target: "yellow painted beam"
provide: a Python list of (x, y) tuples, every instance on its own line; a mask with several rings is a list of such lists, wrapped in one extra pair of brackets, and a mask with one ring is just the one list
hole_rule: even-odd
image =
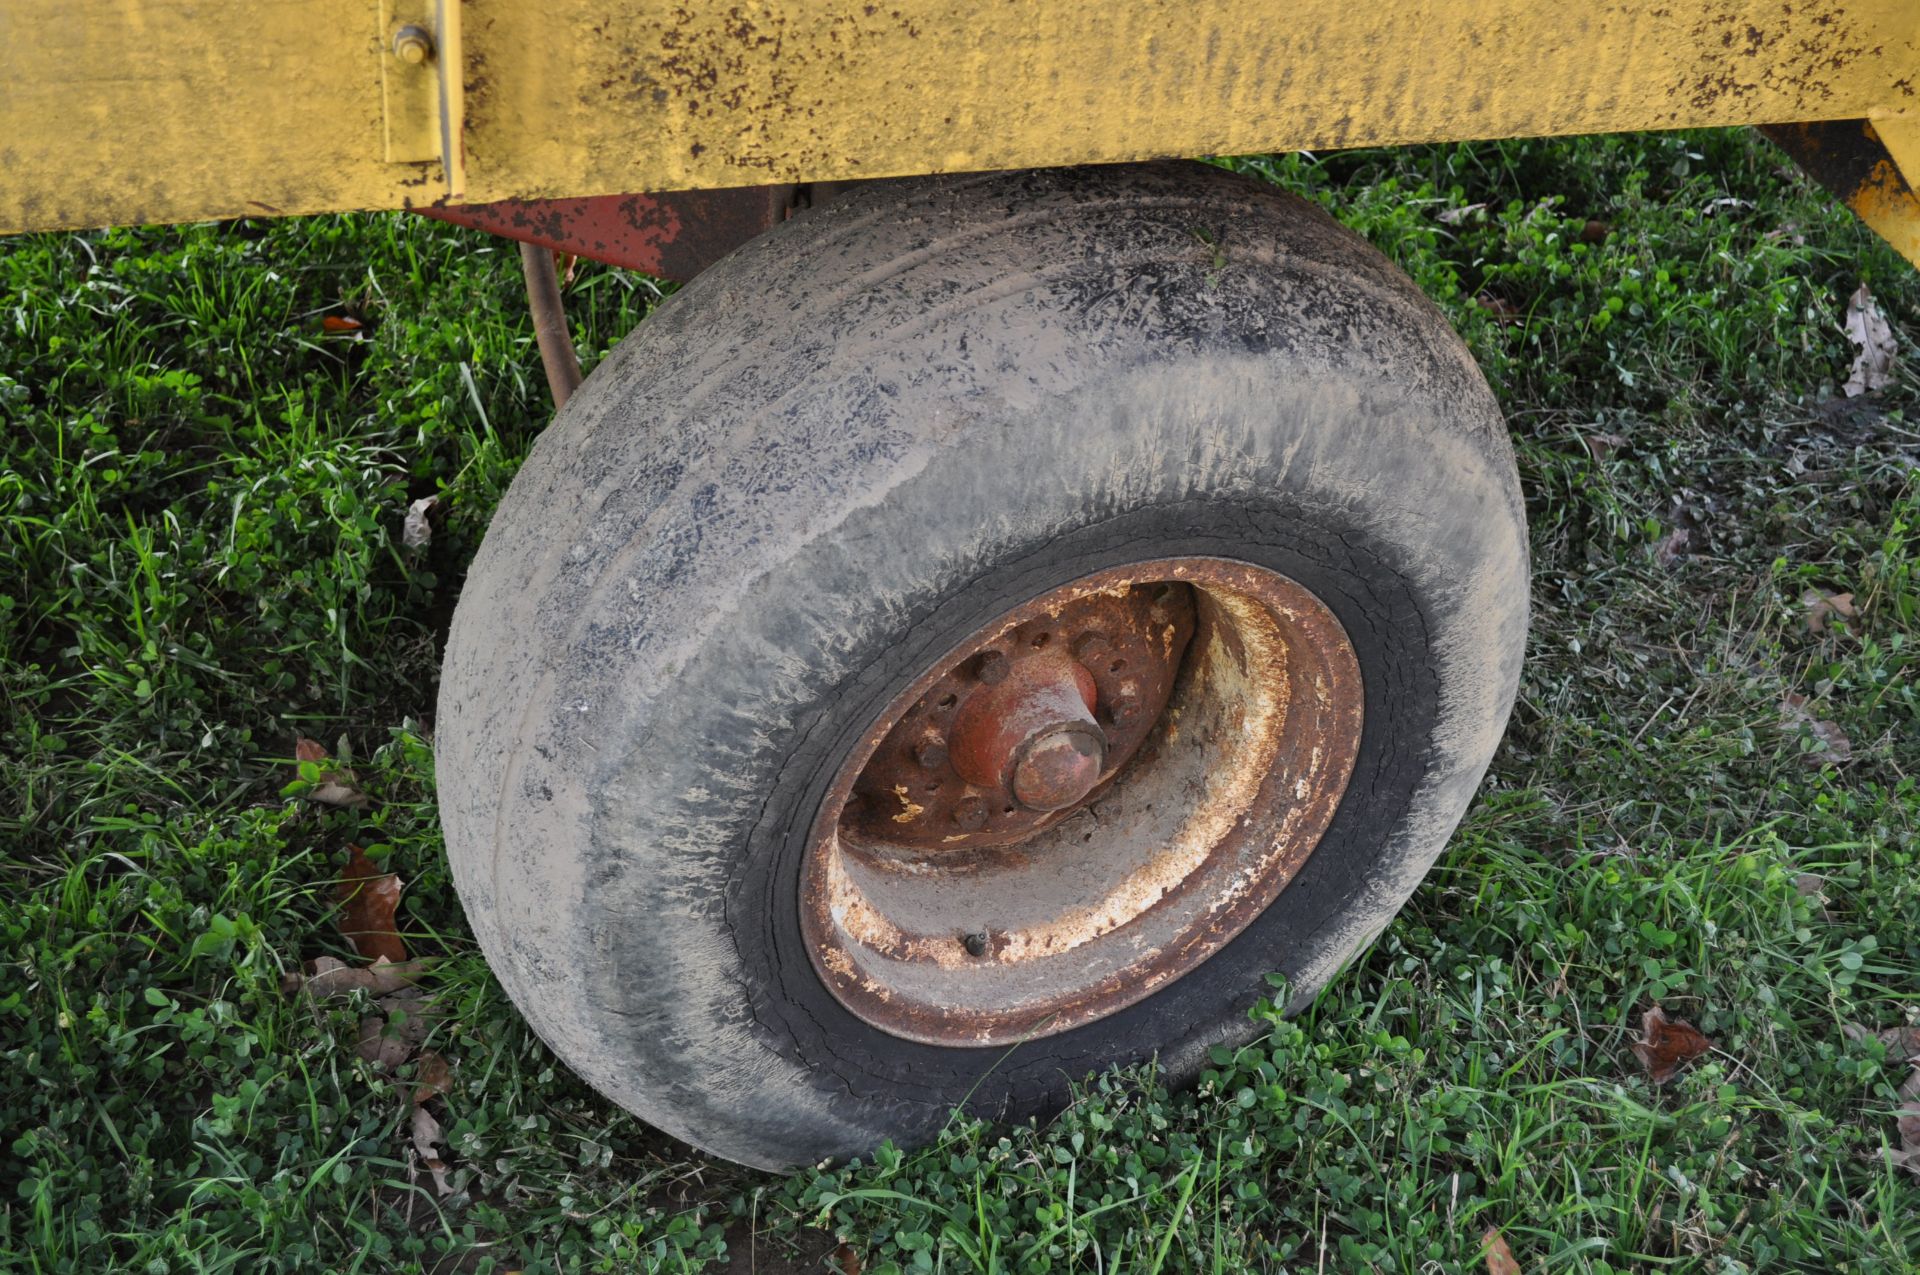
[(1920, 188), (1920, 117), (1876, 120), (1873, 130), (1890, 157), (1876, 166), (1872, 174), (1856, 188), (1848, 202), (1859, 218), (1920, 269)]
[(446, 164), (387, 161), (382, 60), (393, 56), (377, 0), (7, 0), (0, 4), (0, 231), (418, 205), (458, 195), (469, 201), (727, 186), (1219, 153), (1561, 133), (1868, 117), (1897, 121), (1920, 114), (1920, 20), (1914, 0), (1354, 0), (967, 0), (463, 0), (439, 0), (439, 21), (449, 24)]
[(1916, 195), (1915, 179), (1920, 179), (1920, 116), (1799, 123), (1764, 127), (1765, 135), (1784, 148), (1806, 174), (1840, 198), (1871, 228), (1920, 268), (1920, 195)]

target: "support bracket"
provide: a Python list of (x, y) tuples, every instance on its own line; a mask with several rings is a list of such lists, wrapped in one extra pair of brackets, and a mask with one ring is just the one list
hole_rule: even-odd
[(436, 165), (443, 197), (456, 200), (464, 189), (462, 56), (459, 0), (380, 0), (378, 57), (380, 61), (384, 131), (384, 158), (388, 164)]

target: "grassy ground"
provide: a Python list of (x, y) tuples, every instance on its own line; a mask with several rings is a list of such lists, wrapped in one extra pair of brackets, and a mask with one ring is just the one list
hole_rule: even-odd
[[(354, 217), (0, 240), (0, 1051), (0, 1266), (32, 1272), (670, 1270), (814, 1259), (844, 1239), (867, 1270), (1434, 1270), (1479, 1268), (1481, 1232), (1498, 1226), (1527, 1270), (1910, 1270), (1920, 1255), (1920, 1184), (1886, 1161), (1904, 1067), (1842, 1028), (1920, 1022), (1920, 698), (1914, 672), (1920, 629), (1920, 386), (1913, 363), (1881, 395), (1846, 400), (1845, 298), (1868, 282), (1909, 351), (1920, 332), (1920, 280), (1751, 136), (1713, 133), (1246, 160), (1242, 166), (1321, 200), (1412, 271), (1468, 338), (1510, 413), (1528, 489), (1536, 563), (1531, 664), (1505, 748), (1447, 857), (1387, 936), (1311, 1010), (1217, 1065), (1196, 1092), (1168, 1094), (1145, 1075), (1101, 1078), (1044, 1129), (955, 1125), (939, 1148), (776, 1180), (705, 1161), (597, 1100), (533, 1040), (476, 954), (446, 877), (429, 756), (437, 653), (468, 557), (548, 410), (510, 246), (421, 219)], [(455, 1064), (453, 1090), (433, 1103), (448, 1136), (452, 1194), (439, 1196), (407, 1139), (408, 1076), (381, 1075), (355, 1055), (360, 1004), (285, 995), (282, 975), (346, 946), (332, 921), (332, 882), (352, 841), (408, 878), (402, 921), (412, 951), (441, 956), (432, 1044)], [(586, 266), (568, 296), (589, 364), (659, 298), (643, 278)], [(1668, 1086), (1651, 1086), (1629, 1047), (1642, 1010), (1658, 1001), (1717, 1045)], [(350, 754), (373, 805), (348, 811), (284, 796), (297, 735)], [(401, 544), (408, 502), (439, 494), (445, 519), (423, 551)], [(1810, 629), (1806, 593), (1851, 594), (1858, 619)]]

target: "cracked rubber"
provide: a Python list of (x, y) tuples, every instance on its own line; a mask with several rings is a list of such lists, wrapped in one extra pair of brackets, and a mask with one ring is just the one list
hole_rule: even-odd
[[(934, 1137), (956, 1105), (996, 1117), (1045, 1114), (1092, 1070), (1155, 1057), (1175, 1082), (1195, 1074), (1211, 1046), (1252, 1036), (1247, 1009), (1280, 970), (1303, 1002), (1379, 932), (1416, 886), (1462, 815), (1496, 746), (1515, 691), (1526, 627), (1526, 535), (1511, 446), (1485, 382), (1440, 314), (1391, 263), (1307, 203), (1206, 166), (1171, 164), (912, 180), (866, 185), (747, 244), (670, 299), (595, 371), (541, 439), (497, 512), (459, 602), (444, 669), (437, 727), (439, 791), (452, 869), (473, 928), (502, 983), (552, 1049), (603, 1093), (668, 1132), (722, 1157), (776, 1170)], [(801, 947), (796, 889), (804, 837), (826, 784), (863, 725), (952, 642), (1014, 604), (1093, 570), (1151, 557), (1205, 553), (1275, 568), (1315, 591), (1344, 623), (1361, 663), (1366, 721), (1353, 780), (1325, 838), (1281, 898), (1213, 959), (1151, 998), (1103, 1020), (1007, 1051), (920, 1046), (869, 1028), (826, 994)]]

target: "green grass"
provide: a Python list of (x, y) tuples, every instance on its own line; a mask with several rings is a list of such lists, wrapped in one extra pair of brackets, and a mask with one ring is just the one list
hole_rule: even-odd
[[(1915, 362), (1871, 402), (1836, 400), (1851, 354), (1838, 323), (1847, 294), (1868, 282), (1910, 352), (1920, 331), (1920, 278), (1750, 135), (1697, 134), (1445, 147), (1235, 162), (1322, 202), (1406, 267), (1458, 324), (1509, 411), (1527, 486), (1536, 565), (1531, 663), (1505, 747), (1448, 855), (1384, 939), (1295, 1022), (1258, 1008), (1266, 1035), (1178, 1094), (1141, 1075), (1099, 1077), (1046, 1128), (954, 1124), (939, 1147), (775, 1180), (701, 1159), (597, 1099), (535, 1041), (484, 969), (450, 888), (434, 815), (430, 741), (437, 654), (467, 560), (548, 409), (510, 244), (396, 214), (0, 240), (0, 1116), (0, 1266), (29, 1272), (679, 1270), (852, 1245), (870, 1270), (1479, 1270), (1481, 1231), (1498, 1226), (1529, 1271), (1911, 1270), (1920, 1257), (1920, 1183), (1885, 1161), (1903, 1069), (1841, 1029), (1920, 1021), (1920, 691), (1920, 411)], [(345, 945), (331, 924), (331, 881), (355, 841), (409, 880), (402, 918), (412, 950), (440, 957), (433, 1044), (457, 1065), (443, 1108), (455, 1194), (440, 1200), (408, 1151), (407, 1078), (377, 1075), (353, 1053), (361, 1006), (284, 995), (283, 974)], [(586, 266), (568, 296), (588, 365), (643, 317), (660, 291), (641, 277)], [(1718, 1044), (1671, 1086), (1649, 1087), (1628, 1047), (1641, 1011), (1657, 1000)], [(284, 797), (298, 734), (350, 753), (374, 804), (362, 813)], [(1853, 593), (1860, 631), (1808, 631), (1802, 593)], [(400, 543), (408, 501), (438, 493), (447, 518), (423, 552)], [(363, 318), (360, 338), (325, 334), (324, 313)], [(1809, 726), (1832, 721), (1851, 744), (1841, 760)], [(1657, 550), (1680, 527), (1688, 546), (1669, 564)]]

